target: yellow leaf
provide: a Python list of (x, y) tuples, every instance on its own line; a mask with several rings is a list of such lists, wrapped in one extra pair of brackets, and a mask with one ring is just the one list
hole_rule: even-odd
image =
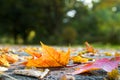
[(112, 54), (108, 52), (105, 52), (104, 55), (107, 56), (112, 56)]
[(112, 71), (107, 73), (107, 75), (109, 79), (110, 80), (118, 80), (120, 79), (116, 79), (120, 76), (118, 69), (113, 69)]
[(84, 63), (88, 62), (88, 59), (87, 58), (83, 58), (80, 56), (73, 56), (72, 59), (74, 63)]
[(6, 67), (10, 66), (10, 63), (14, 63), (18, 61), (19, 58), (18, 55), (17, 55), (10, 53), (4, 53), (0, 54), (0, 65), (3, 66), (8, 66)]
[(10, 63), (14, 63), (18, 61), (18, 55), (12, 54), (3, 54), (4, 57), (5, 55), (5, 59)]
[(9, 62), (7, 61), (5, 57), (0, 55), (0, 65), (4, 66), (8, 66), (6, 67), (10, 66)]

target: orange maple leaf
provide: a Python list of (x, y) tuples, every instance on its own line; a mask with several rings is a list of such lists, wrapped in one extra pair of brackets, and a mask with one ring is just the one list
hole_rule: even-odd
[(96, 50), (87, 42), (85, 42), (86, 47), (86, 51), (89, 52), (96, 53)]
[(39, 52), (32, 50), (31, 49), (33, 48), (26, 48), (24, 51), (28, 53), (34, 57), (37, 57), (38, 58), (42, 56)]
[(66, 66), (68, 64), (70, 56), (70, 50), (67, 51), (69, 52), (58, 51), (53, 48), (43, 44), (44, 43), (41, 43), (42, 47), (42, 50), (41, 57), (33, 58), (29, 60), (26, 62), (25, 63), (26, 66), (29, 67), (59, 67)]

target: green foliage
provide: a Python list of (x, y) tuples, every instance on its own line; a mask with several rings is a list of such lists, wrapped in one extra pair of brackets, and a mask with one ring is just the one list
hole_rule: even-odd
[(70, 27), (65, 27), (62, 32), (62, 34), (63, 44), (65, 41), (65, 44), (73, 44), (75, 42), (77, 35), (77, 33), (74, 28)]
[[(0, 43), (5, 43), (26, 44), (35, 44), (40, 42), (38, 41), (42, 41), (49, 44), (69, 44), (69, 43), (73, 44), (78, 43), (82, 43), (85, 41), (93, 42), (97, 43), (106, 43), (119, 44), (120, 42), (120, 8), (119, 3), (120, 5), (120, 0), (115, 0), (117, 1), (111, 0), (100, 0), (96, 3), (95, 0), (93, 0), (92, 5), (94, 6), (90, 9), (87, 4), (86, 6), (83, 1), (75, 0), (50, 0), (52, 1), (46, 0), (0, 0), (0, 11), (1, 9), (0, 16), (0, 28), (1, 26), (0, 33), (0, 39), (1, 37)], [(68, 16), (67, 13), (72, 10), (76, 11), (75, 12), (73, 17)], [(64, 27), (66, 26), (71, 26), (69, 27)]]

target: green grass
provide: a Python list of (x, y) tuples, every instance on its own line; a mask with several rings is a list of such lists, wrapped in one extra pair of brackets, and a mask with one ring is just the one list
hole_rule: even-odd
[[(90, 46), (91, 44), (94, 48), (107, 49), (111, 49), (120, 50), (120, 45), (107, 44), (97, 43), (90, 43)], [(86, 44), (79, 44), (77, 45), (71, 45), (71, 47), (83, 47), (84, 49), (85, 45)]]
[(108, 44), (91, 44), (92, 46), (96, 48), (107, 49), (115, 49), (120, 50), (120, 45), (116, 45)]

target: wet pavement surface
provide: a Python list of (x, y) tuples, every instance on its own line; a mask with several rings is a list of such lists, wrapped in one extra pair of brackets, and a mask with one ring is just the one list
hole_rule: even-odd
[[(9, 73), (11, 72), (6, 73), (13, 77), (17, 79), (18, 80), (62, 80), (62, 78), (65, 74), (66, 75), (67, 72), (71, 72), (69, 71), (73, 69), (71, 68), (64, 68), (56, 69), (52, 68), (54, 69), (50, 69), (50, 72), (46, 75), (47, 76), (42, 79), (35, 78), (35, 77), (25, 76), (13, 74), (11, 73), (13, 72)], [(101, 70), (95, 70), (97, 71), (92, 71), (88, 73), (76, 75), (72, 76), (76, 79), (74, 80), (105, 80), (103, 79), (107, 76), (105, 71)], [(2, 80), (13, 80), (5, 76), (2, 76)], [(73, 80), (71, 79), (66, 79), (69, 80)]]
[[(14, 66), (13, 64), (13, 68), (10, 69), (6, 72), (5, 73), (17, 79), (18, 80), (64, 80), (61, 78), (65, 75), (69, 75), (67, 73), (73, 72), (75, 67), (71, 67), (57, 68), (47, 68), (50, 69), (50, 71), (43, 79), (39, 79), (34, 77), (26, 76), (13, 74), (13, 70), (18, 69), (22, 69), (20, 68), (24, 69), (24, 67), (22, 66), (16, 65)], [(76, 75), (72, 76), (76, 79), (74, 80), (105, 80), (105, 79), (107, 76), (107, 72), (106, 72), (103, 70), (94, 70), (96, 71), (93, 71), (83, 74)], [(17, 54), (21, 56), (26, 56), (29, 55), (23, 52), (15, 52), (15, 54)], [(13, 80), (9, 78), (3, 75), (0, 80)], [(80, 47), (75, 53), (79, 52), (81, 49)], [(66, 48), (61, 48), (64, 50), (66, 50)], [(73, 80), (71, 79), (66, 79), (69, 80)]]

